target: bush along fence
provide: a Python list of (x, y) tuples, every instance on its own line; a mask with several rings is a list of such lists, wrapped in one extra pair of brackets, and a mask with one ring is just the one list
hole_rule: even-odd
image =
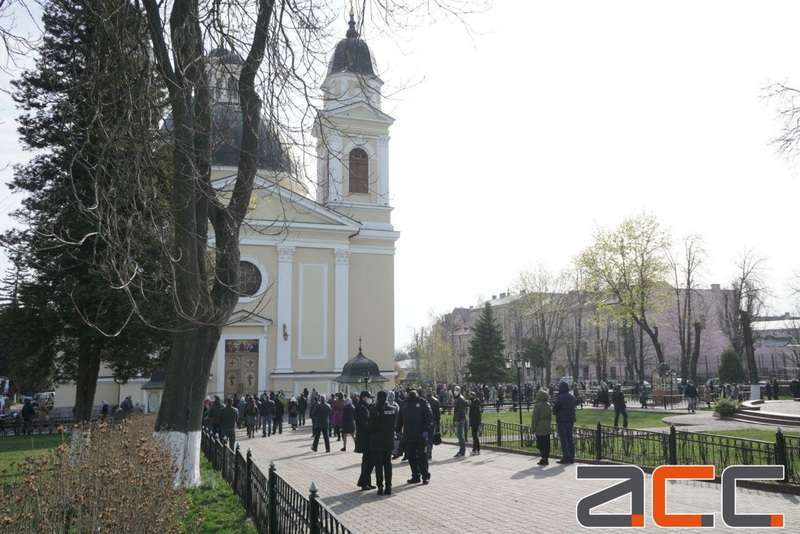
[(202, 432), (201, 448), (206, 458), (230, 485), (233, 491), (239, 498), (259, 533), (270, 534), (352, 534), (350, 530), (341, 524), (338, 518), (325, 508), (319, 501), (316, 487), (312, 481), (308, 497), (301, 494), (277, 474), (275, 466), (272, 462), (266, 476), (254, 463), (250, 451), (242, 457), (238, 443), (233, 451), (225, 441), (213, 435), (207, 429)]
[[(785, 484), (800, 485), (800, 437), (786, 436), (778, 429), (774, 442), (755, 440), (676, 430), (674, 426), (669, 427), (669, 432), (657, 432), (605, 426), (598, 423), (596, 428), (574, 427), (574, 443), (577, 458), (592, 461), (606, 461), (636, 465), (652, 469), (660, 465), (689, 465), (694, 464), (715, 465), (718, 478), (728, 465), (750, 465), (765, 464), (785, 466)], [(482, 423), (480, 444), (515, 451), (536, 452), (531, 427), (499, 420), (495, 423)], [(451, 440), (456, 436), (451, 416), (442, 417), (441, 426), (442, 436)], [(551, 438), (551, 455), (557, 457), (562, 454), (556, 427), (552, 426)]]

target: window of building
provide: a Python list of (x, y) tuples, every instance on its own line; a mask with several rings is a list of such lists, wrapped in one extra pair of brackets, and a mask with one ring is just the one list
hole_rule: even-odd
[(350, 152), (349, 159), (349, 189), (350, 193), (369, 193), (369, 172), (368, 155), (363, 149), (355, 148)]
[(588, 379), (589, 375), (589, 367), (588, 365), (584, 365), (582, 371), (582, 376), (584, 379)]
[(239, 284), (239, 294), (244, 297), (250, 297), (256, 294), (260, 289), (262, 281), (262, 276), (260, 271), (256, 265), (247, 261), (240, 261)]
[(609, 367), (610, 377), (612, 379), (617, 379), (617, 368), (613, 366), (611, 367)]

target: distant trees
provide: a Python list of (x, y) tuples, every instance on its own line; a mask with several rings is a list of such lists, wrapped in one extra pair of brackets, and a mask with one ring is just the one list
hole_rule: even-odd
[(505, 367), (504, 351), (505, 347), (500, 326), (496, 323), (491, 305), (487, 301), (473, 330), (474, 333), (469, 346), (470, 360), (468, 364), (468, 380), (474, 383), (495, 383), (505, 381), (507, 374)]

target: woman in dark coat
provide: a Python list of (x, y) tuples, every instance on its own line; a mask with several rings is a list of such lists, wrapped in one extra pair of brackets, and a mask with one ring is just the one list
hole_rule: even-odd
[(482, 415), (482, 407), (474, 392), (470, 394), (470, 401), (468, 415), (468, 419), (472, 435), (473, 445), (471, 455), (480, 455), (480, 444), (479, 437)]
[(343, 441), (343, 446), (341, 451), (346, 451), (347, 439), (348, 434), (353, 437), (355, 430), (355, 408), (350, 398), (348, 396), (344, 401), (341, 418), (341, 433)]

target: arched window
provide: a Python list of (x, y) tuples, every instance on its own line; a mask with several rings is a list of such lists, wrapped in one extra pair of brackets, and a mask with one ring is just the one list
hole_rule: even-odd
[(369, 172), (368, 155), (362, 148), (354, 148), (349, 155), (349, 189), (350, 193), (369, 193)]

